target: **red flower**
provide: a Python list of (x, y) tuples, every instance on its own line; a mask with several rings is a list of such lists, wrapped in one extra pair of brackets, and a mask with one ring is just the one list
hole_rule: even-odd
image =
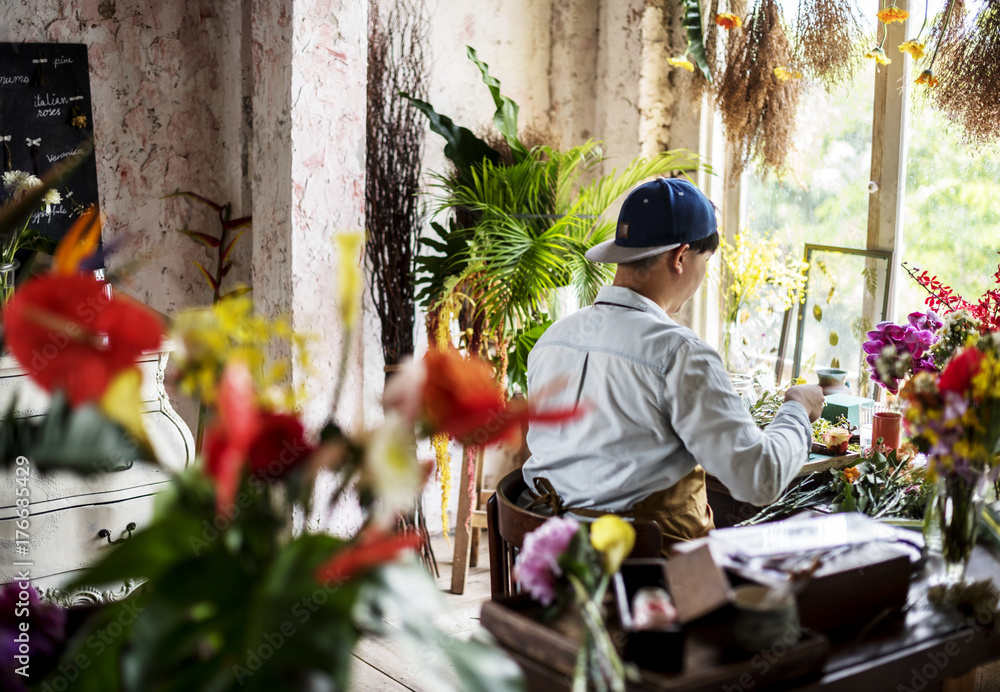
[(395, 559), (400, 552), (409, 549), (417, 549), (422, 543), (422, 537), (416, 531), (407, 531), (396, 534), (390, 534), (377, 529), (369, 529), (362, 534), (359, 541), (336, 554), (316, 570), (314, 578), (323, 583), (333, 581), (342, 583), (357, 574)]
[(16, 292), (4, 310), (4, 329), (8, 346), (15, 357), (41, 387), (50, 392), (63, 389), (74, 406), (100, 398), (115, 375), (124, 369), (134, 365), (136, 358), (144, 351), (160, 347), (163, 331), (162, 322), (152, 311), (132, 300), (121, 296), (109, 297), (107, 284), (87, 275), (48, 276), (29, 281)]
[(259, 477), (269, 480), (280, 478), (311, 455), (314, 449), (305, 439), (303, 426), (295, 416), (260, 411), (257, 407), (251, 374), (244, 363), (235, 361), (227, 365), (220, 382), (218, 394), (218, 418), (215, 424), (206, 431), (203, 452), (206, 473), (215, 481), (217, 504), (220, 510), (234, 501), (242, 472), (246, 465)]
[(973, 377), (978, 373), (983, 355), (974, 345), (964, 349), (957, 355), (950, 360), (939, 378), (938, 384), (941, 391), (952, 391), (962, 395), (967, 391)]

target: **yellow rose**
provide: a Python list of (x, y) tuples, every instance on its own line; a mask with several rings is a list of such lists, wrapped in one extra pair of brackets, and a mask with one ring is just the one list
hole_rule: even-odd
[(635, 542), (635, 531), (630, 523), (615, 515), (604, 515), (592, 523), (590, 529), (590, 540), (593, 547), (603, 555), (605, 571), (609, 574), (613, 574), (618, 571), (623, 561), (632, 550)]

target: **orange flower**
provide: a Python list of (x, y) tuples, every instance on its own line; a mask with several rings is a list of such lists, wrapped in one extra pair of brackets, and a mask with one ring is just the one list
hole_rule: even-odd
[(100, 214), (96, 206), (91, 206), (75, 221), (56, 249), (54, 256), (53, 274), (66, 275), (77, 273), (80, 263), (95, 252), (100, 238), (101, 224)]
[(902, 22), (908, 18), (909, 14), (907, 11), (897, 8), (894, 4), (881, 10), (877, 14), (877, 18), (886, 25), (893, 22)]
[(931, 88), (935, 87), (939, 84), (939, 80), (934, 76), (931, 70), (923, 70), (914, 83), (925, 85)]
[(860, 477), (860, 471), (855, 467), (844, 468), (843, 473), (846, 481), (850, 484), (855, 483)]
[(323, 584), (330, 581), (341, 583), (362, 572), (393, 560), (404, 550), (419, 548), (423, 540), (420, 534), (415, 531), (406, 531), (396, 534), (390, 534), (378, 529), (371, 528), (363, 532), (357, 543), (344, 549), (336, 554), (316, 570), (315, 579)]
[(525, 421), (556, 422), (572, 419), (583, 412), (577, 408), (539, 412), (522, 400), (507, 402), (503, 391), (495, 380), (491, 366), (478, 358), (464, 358), (456, 349), (430, 350), (422, 361), (407, 366), (390, 380), (383, 399), (384, 407), (398, 412), (408, 420), (420, 422), (429, 434), (444, 433), (466, 444), (489, 444), (516, 433)]
[(163, 336), (163, 325), (155, 313), (131, 299), (117, 295), (111, 296), (105, 283), (87, 275), (76, 274), (63, 276), (48, 275), (28, 282), (16, 292), (4, 309), (4, 324), (7, 343), (13, 355), (43, 389), (50, 392), (63, 390), (73, 406), (100, 399), (115, 375), (132, 366), (143, 351), (159, 347)]
[(734, 14), (728, 13), (720, 13), (715, 16), (715, 21), (717, 25), (727, 30), (734, 28), (740, 28), (742, 25), (742, 21), (740, 17)]

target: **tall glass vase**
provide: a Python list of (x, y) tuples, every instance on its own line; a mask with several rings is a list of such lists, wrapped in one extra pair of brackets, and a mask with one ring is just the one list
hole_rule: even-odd
[(12, 262), (0, 264), (0, 305), (5, 304), (13, 295), (14, 291), (16, 271), (19, 267), (19, 260), (12, 260)]
[(975, 544), (981, 520), (983, 504), (989, 484), (988, 471), (967, 469), (963, 472), (953, 471), (942, 471), (936, 481), (933, 511), (936, 515), (940, 531), (941, 551), (944, 562), (943, 582), (951, 584), (962, 581)]

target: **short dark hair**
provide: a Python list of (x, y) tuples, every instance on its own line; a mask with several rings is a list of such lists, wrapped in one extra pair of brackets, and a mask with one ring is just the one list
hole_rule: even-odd
[(718, 230), (710, 235), (699, 240), (688, 243), (690, 250), (698, 254), (703, 254), (707, 252), (713, 253), (718, 249), (720, 242)]

